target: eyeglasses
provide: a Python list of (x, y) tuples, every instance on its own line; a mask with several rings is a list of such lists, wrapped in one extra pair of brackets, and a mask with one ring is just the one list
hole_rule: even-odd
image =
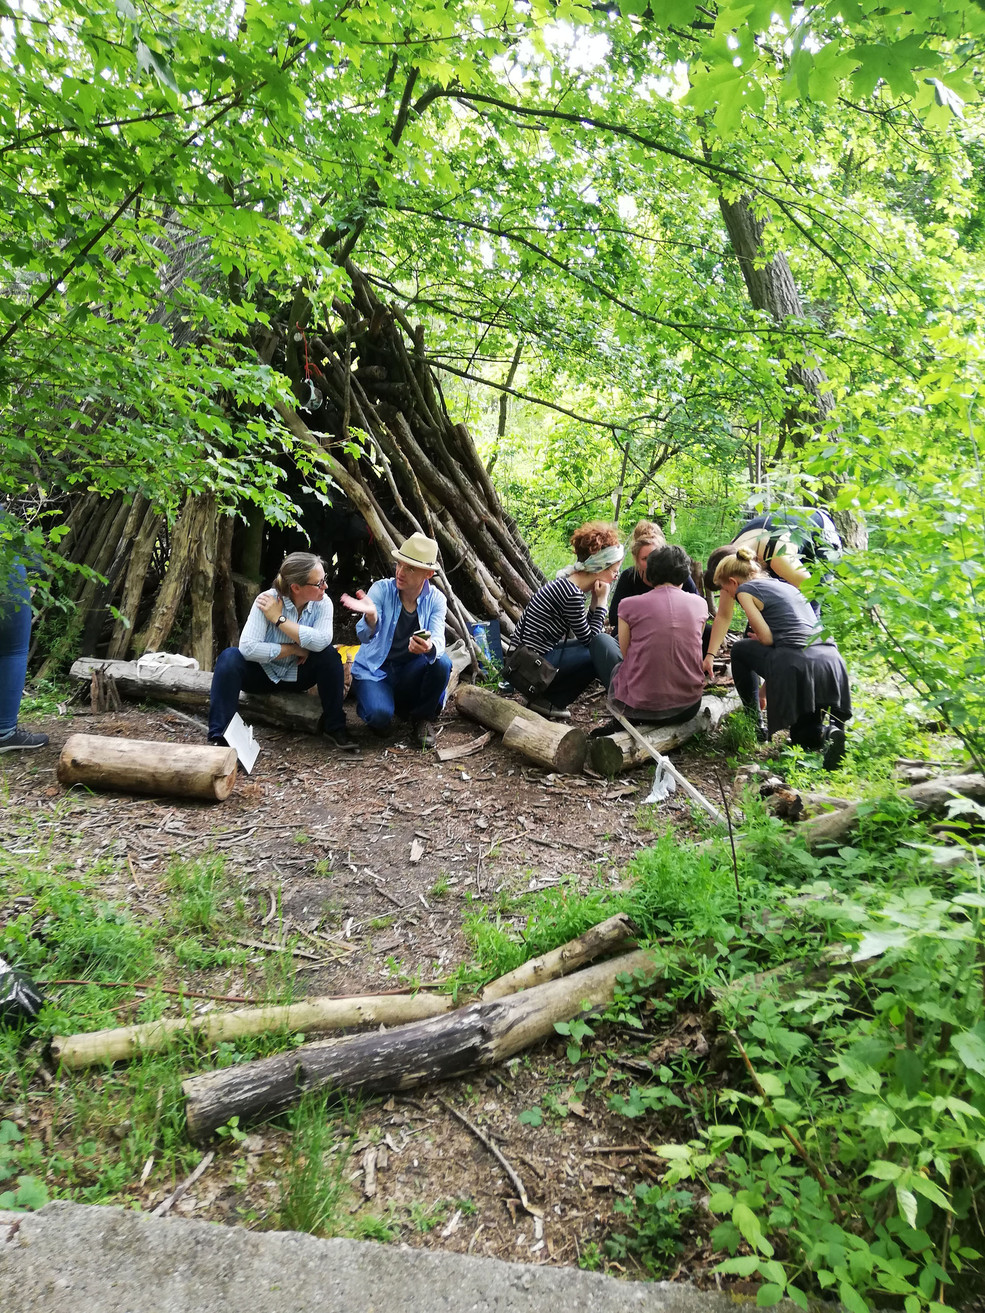
[(327, 586), (327, 579), (324, 575), (319, 581), (307, 584), (304, 586), (316, 589), (323, 592)]

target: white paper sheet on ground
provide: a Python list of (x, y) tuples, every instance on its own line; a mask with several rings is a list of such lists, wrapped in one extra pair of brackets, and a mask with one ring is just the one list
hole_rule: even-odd
[(663, 802), (676, 791), (676, 781), (670, 771), (665, 768), (663, 763), (657, 763), (653, 785), (649, 794), (644, 800), (644, 804), (657, 803)]
[(240, 715), (236, 713), (222, 734), (228, 745), (235, 749), (240, 763), (247, 773), (251, 772), (260, 750), (254, 738), (252, 728), (244, 723)]

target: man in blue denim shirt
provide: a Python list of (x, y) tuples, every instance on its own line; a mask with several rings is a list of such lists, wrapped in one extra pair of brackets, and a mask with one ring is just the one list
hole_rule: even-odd
[(437, 542), (417, 532), (390, 553), (396, 562), (395, 577), (375, 582), (367, 593), (359, 589), (354, 597), (342, 593), (342, 605), (361, 615), (355, 630), (361, 645), (351, 668), (358, 716), (380, 736), (388, 732), (396, 714), (410, 719), (415, 735), (424, 747), (434, 747), (437, 735), (431, 721), (439, 714), (451, 672), (451, 662), (445, 652), (446, 599), (430, 582), (437, 565)]

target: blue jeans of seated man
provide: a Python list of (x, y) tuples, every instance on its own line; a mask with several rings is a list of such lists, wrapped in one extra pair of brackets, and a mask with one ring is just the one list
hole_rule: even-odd
[(29, 589), (24, 566), (17, 564), (4, 583), (0, 600), (0, 738), (8, 738), (15, 731), (26, 677), (32, 618)]
[(323, 715), (323, 731), (330, 732), (345, 726), (343, 706), (344, 672), (341, 657), (332, 645), (320, 651), (312, 651), (298, 668), (296, 682), (272, 681), (259, 663), (247, 661), (238, 648), (227, 648), (219, 656), (212, 677), (208, 734), (210, 738), (222, 737), (227, 726), (237, 711), (240, 691), (251, 695), (303, 692), (317, 684)]
[(380, 681), (355, 678), (353, 683), (356, 699), (357, 713), (364, 722), (377, 732), (385, 732), (391, 725), (395, 714), (412, 721), (434, 719), (440, 711), (452, 668), (450, 659), (444, 652), (431, 663), (422, 654), (389, 670), (385, 679)]
[(609, 635), (600, 633), (593, 636), (588, 645), (570, 641), (555, 648), (545, 654), (547, 661), (558, 667), (558, 673), (543, 695), (537, 695), (536, 701), (543, 699), (559, 709), (566, 708), (597, 678), (607, 690), (614, 670), (622, 659), (618, 643)]

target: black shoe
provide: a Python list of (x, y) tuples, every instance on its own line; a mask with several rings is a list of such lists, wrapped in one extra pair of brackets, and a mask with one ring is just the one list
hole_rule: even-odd
[(426, 720), (421, 719), (414, 722), (412, 726), (412, 733), (419, 742), (422, 748), (431, 749), (436, 748), (437, 734), (435, 726)]
[(0, 754), (15, 750), (38, 749), (48, 745), (49, 739), (47, 735), (40, 733), (31, 733), (25, 730), (15, 729), (12, 734), (0, 741)]
[(344, 725), (336, 729), (323, 731), (324, 738), (344, 752), (354, 752), (358, 750), (358, 745), (346, 726)]
[(209, 736), (207, 741), (209, 746), (218, 747), (227, 747), (228, 745), (223, 736)]
[(846, 755), (846, 734), (844, 728), (836, 727), (830, 730), (824, 752), (822, 764), (825, 769), (830, 771), (838, 768)]

